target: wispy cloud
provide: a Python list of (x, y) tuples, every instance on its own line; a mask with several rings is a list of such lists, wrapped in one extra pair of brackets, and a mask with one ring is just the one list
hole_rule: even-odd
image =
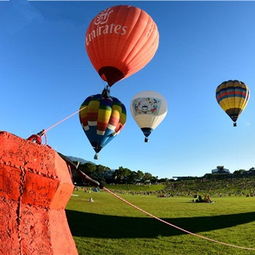
[(247, 121), (244, 123), (246, 127), (248, 127), (252, 126), (252, 123), (249, 121)]
[[(4, 12), (6, 13), (1, 17), (1, 20), (8, 24), (8, 28), (7, 33), (11, 35), (21, 30), (33, 22), (39, 22), (43, 20), (43, 17), (39, 11), (32, 6), (32, 4), (27, 1), (15, 1), (15, 3), (11, 2), (12, 6), (12, 7), (8, 9), (8, 12)], [(15, 16), (15, 19), (12, 19), (13, 16)]]

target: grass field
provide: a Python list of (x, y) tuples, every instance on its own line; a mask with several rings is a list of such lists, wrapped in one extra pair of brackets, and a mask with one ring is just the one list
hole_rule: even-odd
[[(255, 251), (250, 251), (227, 247), (204, 240), (185, 234), (162, 223), (148, 217), (132, 208), (105, 192), (98, 192), (86, 193), (83, 191), (76, 191), (69, 203), (66, 211), (70, 227), (80, 255), (182, 255), (212, 255), (216, 254), (221, 255), (236, 255), (234, 254), (246, 255), (255, 254)], [(255, 225), (255, 197), (238, 197), (212, 198), (216, 203), (208, 204), (191, 203), (191, 198), (187, 197), (159, 198), (152, 195), (148, 196), (140, 195), (123, 194), (122, 197), (153, 214), (190, 231), (207, 237), (236, 245), (255, 248), (255, 239), (254, 235)], [(89, 197), (94, 198), (94, 203), (88, 202)]]
[(127, 184), (116, 184), (114, 185), (107, 185), (108, 188), (114, 191), (116, 190), (120, 191), (135, 192), (151, 192), (160, 191), (165, 189), (166, 185), (162, 184), (147, 185), (143, 185)]

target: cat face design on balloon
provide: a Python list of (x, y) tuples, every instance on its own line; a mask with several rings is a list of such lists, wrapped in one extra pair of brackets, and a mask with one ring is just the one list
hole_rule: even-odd
[(160, 106), (160, 100), (156, 98), (152, 98), (146, 97), (148, 98), (139, 98), (135, 99), (134, 103), (134, 107), (135, 113), (136, 115), (141, 114), (150, 114), (155, 115), (158, 113)]

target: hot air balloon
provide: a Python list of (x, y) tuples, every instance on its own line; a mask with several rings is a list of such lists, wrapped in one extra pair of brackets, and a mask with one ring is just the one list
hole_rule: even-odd
[(249, 89), (246, 84), (240, 81), (236, 80), (230, 80), (222, 83), (217, 87), (216, 92), (216, 98), (218, 103), (221, 107), (228, 115), (231, 118), (233, 122), (233, 126), (236, 126), (236, 122), (238, 118), (241, 113), (245, 108), (248, 102), (250, 94)]
[(131, 112), (134, 119), (138, 125), (141, 129), (145, 136), (145, 142), (148, 142), (148, 137), (155, 128), (162, 122), (165, 117), (167, 113), (167, 103), (164, 97), (159, 94), (159, 93), (152, 91), (144, 91), (135, 95), (131, 103)]
[(158, 47), (159, 37), (157, 26), (151, 17), (144, 11), (135, 7), (127, 5), (119, 5), (108, 8), (98, 14), (91, 22), (86, 32), (85, 43), (86, 50), (91, 62), (103, 80), (107, 82), (110, 87), (116, 82), (133, 74), (143, 68), (153, 57)]
[(107, 93), (103, 93), (90, 96), (81, 104), (79, 114), (80, 122), (84, 131), (92, 146), (96, 153), (94, 159), (98, 159), (98, 154), (102, 148), (112, 140), (121, 130), (123, 128), (126, 121), (126, 111), (125, 107), (117, 98), (109, 96)]

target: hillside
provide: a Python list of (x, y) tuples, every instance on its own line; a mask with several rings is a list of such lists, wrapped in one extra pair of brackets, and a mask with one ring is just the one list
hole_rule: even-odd
[(250, 176), (248, 177), (238, 178), (212, 179), (208, 179), (204, 178), (191, 180), (185, 180), (172, 182), (168, 182), (164, 191), (170, 194), (177, 195), (190, 195), (198, 193), (202, 194), (207, 193), (211, 195), (221, 196), (230, 195), (248, 195), (255, 196), (255, 176)]
[(110, 188), (121, 193), (149, 194), (169, 197), (170, 196), (192, 196), (196, 194), (202, 194), (200, 195), (208, 194), (211, 196), (215, 196), (219, 197), (224, 196), (255, 196), (255, 177), (253, 176), (251, 177), (238, 178), (220, 179), (203, 179), (205, 178), (191, 180), (171, 181), (163, 184), (143, 185), (106, 185)]
[[(120, 192), (125, 192), (155, 194), (166, 196), (191, 196), (197, 194), (208, 194), (214, 196), (255, 196), (255, 169), (253, 168), (246, 170), (240, 169), (231, 174), (231, 173), (206, 174), (202, 177), (183, 177), (177, 180), (164, 178), (159, 180), (156, 176), (153, 176), (149, 173), (145, 173), (139, 170), (137, 171), (133, 171), (127, 168), (121, 167), (115, 170), (112, 170), (108, 167), (101, 165), (97, 165), (91, 162), (75, 157), (71, 157), (67, 157), (72, 160), (81, 162), (79, 169), (87, 174), (94, 179), (110, 187), (111, 188)], [(79, 186), (88, 185), (90, 183), (85, 183), (76, 172), (73, 173), (74, 180)]]

